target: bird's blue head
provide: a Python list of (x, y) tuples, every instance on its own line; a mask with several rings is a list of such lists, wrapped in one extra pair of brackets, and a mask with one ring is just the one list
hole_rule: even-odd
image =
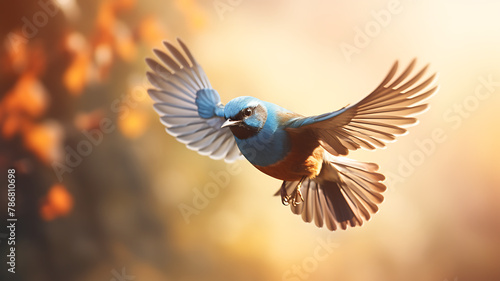
[(256, 98), (247, 96), (243, 96), (234, 99), (227, 103), (224, 108), (224, 114), (226, 121), (221, 127), (229, 127), (233, 134), (239, 139), (246, 139), (255, 135), (263, 128), (267, 118), (267, 111), (264, 103), (260, 100)]

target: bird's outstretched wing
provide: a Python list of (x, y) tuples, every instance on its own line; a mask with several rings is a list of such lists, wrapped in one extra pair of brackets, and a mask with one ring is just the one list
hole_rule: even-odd
[(169, 50), (170, 55), (158, 49), (153, 50), (155, 54), (164, 65), (151, 58), (147, 58), (146, 62), (153, 72), (147, 72), (147, 77), (154, 88), (149, 89), (148, 93), (155, 102), (154, 107), (160, 116), (161, 123), (166, 127), (166, 131), (179, 141), (186, 144), (188, 148), (194, 150), (203, 155), (207, 155), (214, 159), (225, 159), (228, 163), (242, 156), (229, 128), (220, 128), (224, 122), (223, 107), (218, 93), (212, 89), (209, 81), (200, 65), (196, 61), (184, 43), (178, 39), (180, 45), (185, 54), (184, 56), (178, 49), (168, 42), (164, 42), (165, 47)]
[(386, 143), (394, 140), (396, 135), (400, 135), (406, 132), (405, 128), (416, 123), (418, 119), (411, 117), (425, 110), (429, 106), (420, 102), (428, 98), (437, 90), (437, 86), (432, 86), (436, 73), (424, 80), (422, 79), (428, 66), (426, 66), (409, 79), (416, 63), (415, 58), (406, 69), (399, 76), (395, 78), (398, 67), (397, 60), (380, 85), (371, 93), (359, 102), (351, 106), (343, 108), (337, 111), (315, 116), (294, 118), (289, 121), (288, 128), (292, 130), (296, 129), (315, 134), (324, 148), (333, 155), (347, 155), (349, 150), (356, 150), (360, 148), (371, 149), (378, 147), (384, 147)]

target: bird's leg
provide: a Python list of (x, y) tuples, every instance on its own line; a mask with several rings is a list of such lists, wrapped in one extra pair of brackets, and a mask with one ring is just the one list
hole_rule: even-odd
[(283, 181), (282, 185), (280, 189), (280, 193), (283, 205), (288, 206), (289, 204), (290, 196), (287, 195), (286, 185), (286, 181)]
[(293, 206), (296, 206), (302, 203), (304, 200), (303, 196), (300, 189), (303, 182), (307, 177), (303, 176), (293, 191), (290, 195), (287, 194), (286, 185), (286, 181), (284, 181), (280, 189), (280, 193), (282, 200), (282, 204), (286, 206), (288, 206), (291, 202)]
[(296, 206), (304, 202), (304, 199), (300, 189), (303, 182), (307, 177), (303, 176), (292, 193), (290, 197), (292, 197), (292, 205), (295, 206)]

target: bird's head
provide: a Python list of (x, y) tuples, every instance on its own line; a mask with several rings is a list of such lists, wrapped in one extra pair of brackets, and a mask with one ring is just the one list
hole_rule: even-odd
[(233, 99), (224, 106), (224, 113), (226, 120), (224, 124), (220, 127), (229, 127), (233, 134), (240, 139), (246, 139), (255, 135), (263, 128), (267, 118), (267, 111), (264, 103), (258, 99), (248, 96), (244, 96)]

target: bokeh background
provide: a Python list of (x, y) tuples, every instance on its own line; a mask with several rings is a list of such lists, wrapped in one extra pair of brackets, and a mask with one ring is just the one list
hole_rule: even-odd
[[(17, 185), (16, 194), (16, 275), (7, 272), (6, 183), (1, 183), (0, 276), (2, 280), (76, 281), (119, 280), (410, 280), (500, 280), (500, 63), (500, 3), (493, 1), (398, 1), (384, 0), (361, 3), (345, 1), (287, 1), (213, 0), (208, 1), (64, 0), (18, 1), (6, 2), (0, 13), (0, 174), (6, 178), (8, 167), (16, 168)], [(181, 37), (203, 67), (225, 102), (239, 95), (252, 95), (306, 115), (320, 114), (354, 103), (376, 87), (396, 59), (404, 65), (416, 56), (420, 67), (430, 62), (430, 73), (438, 71), (440, 90), (431, 100), (431, 109), (420, 117), (420, 124), (383, 150), (353, 152), (350, 156), (360, 160), (377, 162), (388, 177), (386, 198), (379, 212), (364, 227), (332, 232), (304, 223), (273, 195), (281, 182), (263, 175), (244, 160), (231, 165), (198, 155), (166, 134), (147, 96), (144, 58), (153, 56), (152, 48), (163, 48), (161, 41)]]

